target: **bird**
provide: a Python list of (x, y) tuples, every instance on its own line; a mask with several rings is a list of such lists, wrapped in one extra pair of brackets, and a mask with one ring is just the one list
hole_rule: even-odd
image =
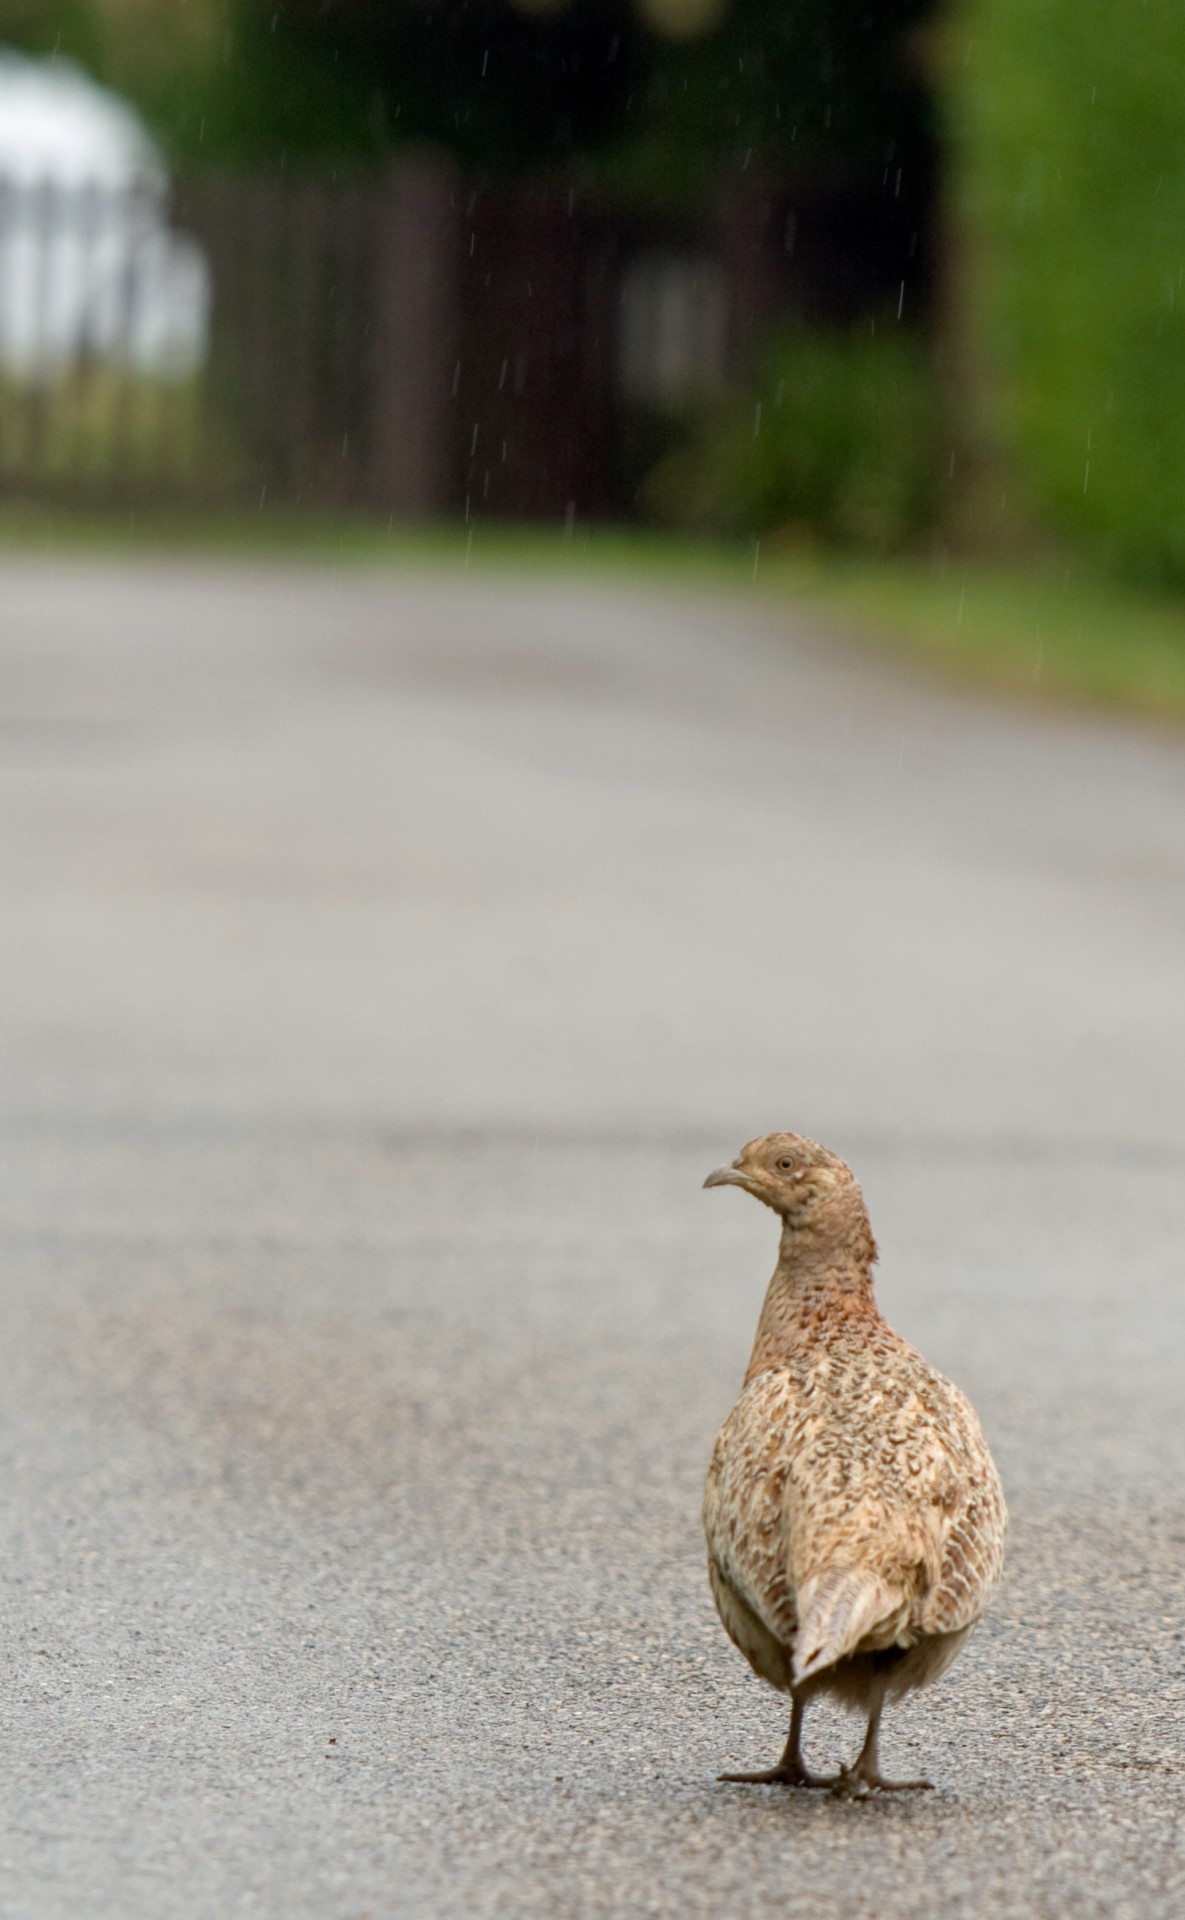
[[(778, 1260), (765, 1297), (741, 1394), (717, 1435), (707, 1476), (703, 1512), (712, 1593), (724, 1629), (759, 1677), (791, 1700), (790, 1726), (782, 1759), (765, 1771), (721, 1774), (721, 1781), (829, 1788), (847, 1797), (931, 1787), (929, 1780), (888, 1780), (879, 1771), (878, 1738), (885, 1703), (936, 1680), (956, 1657), (1000, 1580), (1007, 1520), (1003, 1486), (969, 1400), (885, 1322), (874, 1300), (871, 1270), (878, 1254), (860, 1187), (845, 1161), (801, 1134), (778, 1132), (749, 1141), (732, 1163), (710, 1172), (704, 1187), (737, 1186), (771, 1208), (782, 1220)], [(820, 1693), (867, 1715), (865, 1740), (856, 1761), (827, 1776), (810, 1772), (801, 1747), (805, 1708)]]

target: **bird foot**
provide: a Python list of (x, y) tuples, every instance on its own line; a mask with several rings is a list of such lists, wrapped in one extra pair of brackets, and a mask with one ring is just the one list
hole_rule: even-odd
[(923, 1779), (906, 1781), (887, 1780), (874, 1768), (862, 1768), (858, 1762), (850, 1767), (843, 1767), (834, 1783), (834, 1791), (837, 1797), (848, 1799), (859, 1799), (870, 1797), (873, 1792), (891, 1792), (933, 1790), (933, 1783)]
[(791, 1767), (779, 1765), (766, 1770), (751, 1772), (728, 1773), (718, 1776), (719, 1782), (754, 1784), (775, 1784), (812, 1789), (825, 1789), (837, 1787), (840, 1776), (821, 1776), (811, 1773), (803, 1766)]

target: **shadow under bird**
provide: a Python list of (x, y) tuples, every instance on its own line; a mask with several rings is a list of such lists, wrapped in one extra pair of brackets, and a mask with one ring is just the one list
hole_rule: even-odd
[[(929, 1787), (929, 1781), (890, 1781), (878, 1771), (878, 1731), (886, 1701), (933, 1681), (951, 1664), (1001, 1577), (1006, 1516), (1002, 1487), (975, 1413), (965, 1397), (885, 1322), (874, 1301), (871, 1274), (877, 1251), (860, 1189), (849, 1167), (829, 1150), (797, 1134), (777, 1133), (748, 1142), (734, 1162), (709, 1174), (704, 1186), (738, 1186), (777, 1212), (782, 1224), (779, 1258), (764, 1301), (742, 1392), (716, 1439), (705, 1491), (704, 1518), (712, 1591), (724, 1628), (758, 1675), (792, 1700), (788, 1740), (779, 1763), (761, 1772), (721, 1775), (724, 1780), (834, 1788), (849, 1794)], [(825, 1692), (867, 1715), (867, 1734), (856, 1762), (832, 1777), (809, 1773), (800, 1754), (804, 1711), (811, 1697)]]

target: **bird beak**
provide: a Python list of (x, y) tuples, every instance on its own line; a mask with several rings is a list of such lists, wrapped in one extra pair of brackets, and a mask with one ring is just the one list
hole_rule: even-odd
[(717, 1168), (708, 1175), (703, 1183), (704, 1189), (727, 1185), (746, 1187), (747, 1183), (745, 1175), (736, 1167), (730, 1165)]

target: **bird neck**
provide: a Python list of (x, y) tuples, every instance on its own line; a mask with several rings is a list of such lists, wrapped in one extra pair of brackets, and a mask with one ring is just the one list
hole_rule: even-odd
[(873, 1294), (871, 1270), (877, 1249), (866, 1220), (840, 1238), (784, 1223), (778, 1262), (766, 1293), (745, 1380), (784, 1363), (791, 1352), (825, 1340), (834, 1332), (837, 1320), (873, 1322), (880, 1318)]

